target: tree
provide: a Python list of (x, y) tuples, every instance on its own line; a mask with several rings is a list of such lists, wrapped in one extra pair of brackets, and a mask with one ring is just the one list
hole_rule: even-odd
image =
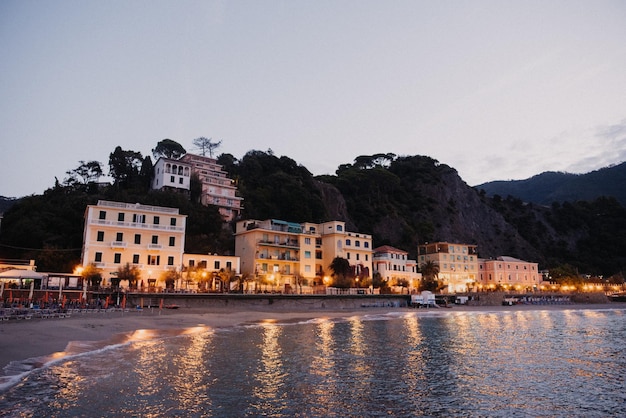
[(333, 283), (334, 286), (340, 288), (350, 288), (352, 281), (352, 270), (348, 260), (344, 258), (340, 257), (335, 257), (330, 265), (330, 270), (332, 271)]
[(114, 180), (116, 184), (128, 184), (138, 176), (141, 165), (142, 167), (143, 159), (141, 153), (128, 150), (124, 150), (118, 145), (110, 155), (109, 160), (109, 174)]
[(157, 143), (157, 145), (152, 151), (154, 158), (158, 160), (161, 156), (162, 157), (173, 159), (178, 159), (187, 153), (183, 146), (177, 142), (170, 139), (163, 139)]
[(141, 271), (135, 266), (131, 266), (128, 262), (123, 266), (118, 268), (116, 272), (116, 278), (112, 279), (112, 283), (115, 282), (118, 287), (121, 280), (128, 280), (130, 288), (137, 288), (137, 283), (141, 275)]
[(97, 287), (101, 285), (102, 279), (102, 270), (92, 263), (83, 268), (81, 275), (86, 282), (87, 282), (88, 286)]
[(76, 183), (80, 183), (85, 185), (89, 183), (97, 181), (103, 174), (101, 163), (97, 161), (92, 161), (86, 162), (81, 160), (79, 161), (80, 165), (76, 168), (65, 173), (68, 174), (69, 178), (65, 180), (65, 184), (72, 185)]
[(165, 282), (166, 286), (167, 289), (174, 290), (176, 281), (180, 278), (180, 274), (174, 269), (169, 269), (164, 272), (163, 273), (161, 277), (164, 282)]
[(207, 151), (212, 159), (213, 158), (213, 154), (216, 149), (222, 144), (222, 139), (216, 142), (212, 142), (212, 138), (200, 137), (193, 140), (193, 144), (200, 150), (202, 156), (206, 156)]
[(421, 291), (427, 290), (430, 291), (437, 291), (439, 284), (437, 279), (440, 270), (438, 264), (431, 260), (429, 260), (422, 264), (420, 268), (423, 277), (419, 289)]

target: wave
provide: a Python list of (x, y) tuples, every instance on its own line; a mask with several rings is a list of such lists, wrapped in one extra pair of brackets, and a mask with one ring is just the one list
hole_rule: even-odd
[(190, 335), (199, 332), (209, 332), (211, 328), (203, 326), (198, 326), (181, 329), (141, 329), (129, 332), (116, 334), (109, 339), (98, 341), (70, 341), (64, 351), (17, 361), (12, 361), (4, 367), (4, 375), (0, 377), (0, 393), (9, 389), (34, 372), (71, 359), (100, 353), (117, 349), (137, 342)]

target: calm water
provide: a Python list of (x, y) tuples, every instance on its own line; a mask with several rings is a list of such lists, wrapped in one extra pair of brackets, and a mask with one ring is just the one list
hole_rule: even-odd
[(19, 382), (0, 393), (0, 416), (76, 417), (115, 416), (159, 417), (166, 416), (225, 417), (258, 416), (295, 417), (482, 416), (519, 417), (624, 416), (626, 408), (626, 310), (574, 310), (563, 311), (472, 312), (408, 311), (390, 315), (375, 315), (334, 320), (324, 319), (289, 324), (269, 323), (218, 330), (199, 328), (187, 330), (179, 335), (139, 332), (112, 345), (76, 346), (72, 349), (82, 353), (60, 359), (25, 375)]

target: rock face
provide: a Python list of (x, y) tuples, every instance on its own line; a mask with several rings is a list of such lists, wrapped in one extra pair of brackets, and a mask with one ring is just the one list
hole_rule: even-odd
[[(428, 174), (428, 178), (408, 175), (398, 179), (403, 189), (376, 187), (376, 198), (359, 196), (356, 200), (354, 196), (345, 195), (334, 185), (320, 181), (316, 182), (329, 218), (345, 221), (349, 230), (373, 234), (376, 246), (388, 244), (407, 251), (412, 257), (416, 257), (418, 244), (435, 241), (444, 241), (477, 245), (480, 257), (487, 258), (508, 255), (523, 259), (536, 260), (540, 257), (539, 252), (520, 235), (515, 227), (506, 221), (502, 215), (493, 209), (477, 191), (466, 184), (458, 175), (456, 171), (446, 166), (433, 166)], [(355, 220), (363, 219), (362, 212), (373, 213), (370, 224), (366, 225)]]

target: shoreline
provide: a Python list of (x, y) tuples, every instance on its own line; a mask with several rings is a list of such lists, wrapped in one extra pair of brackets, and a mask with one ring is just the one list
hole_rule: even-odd
[(221, 328), (265, 321), (289, 322), (297, 320), (307, 320), (317, 318), (338, 318), (355, 316), (382, 315), (393, 313), (434, 313), (489, 312), (559, 310), (583, 310), (626, 309), (626, 303), (618, 302), (599, 304), (531, 305), (496, 306), (477, 306), (455, 305), (451, 308), (439, 308), (417, 309), (402, 307), (368, 308), (325, 310), (321, 309), (291, 310), (279, 310), (266, 307), (262, 308), (241, 310), (232, 308), (207, 309), (203, 308), (184, 308), (173, 310), (145, 309), (140, 312), (131, 311), (127, 312), (120, 311), (100, 313), (85, 313), (75, 314), (68, 318), (40, 319), (1, 321), (0, 326), (0, 375), (5, 375), (5, 367), (13, 362), (63, 353), (72, 342), (81, 341), (99, 342), (109, 340), (120, 334), (130, 333), (139, 330), (179, 330), (201, 326), (212, 328)]

